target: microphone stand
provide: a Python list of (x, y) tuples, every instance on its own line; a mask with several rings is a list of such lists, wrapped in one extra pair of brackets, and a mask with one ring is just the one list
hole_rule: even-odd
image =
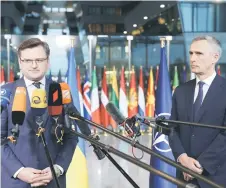
[(116, 137), (137, 148), (160, 159), (165, 162), (181, 170), (182, 171), (187, 173), (193, 176), (193, 177), (202, 181), (209, 184), (210, 185), (215, 188), (224, 188), (220, 185), (216, 184), (216, 183), (211, 181), (203, 176), (189, 169), (162, 155), (157, 153), (143, 145), (139, 144), (139, 142), (134, 140), (134, 141), (131, 140), (121, 135), (111, 131), (89, 120), (88, 120), (81, 116), (75, 113), (71, 112), (69, 116), (72, 119), (79, 120), (87, 123), (92, 125)]
[(112, 163), (124, 176), (133, 186), (133, 187), (138, 188), (140, 187), (132, 180), (132, 179), (123, 169), (113, 158), (108, 152), (108, 151), (105, 150), (107, 149), (100, 148), (101, 150), (107, 157)]
[(144, 119), (148, 121), (149, 121), (150, 125), (148, 126), (154, 127), (151, 124), (151, 122), (153, 122), (165, 129), (165, 128), (167, 129), (169, 129), (175, 126), (169, 124), (176, 124), (188, 126), (196, 126), (206, 128), (210, 128), (217, 129), (226, 130), (226, 127), (224, 126), (211, 125), (205, 124), (195, 123), (191, 122), (187, 122), (172, 120), (167, 119), (163, 116), (160, 116), (156, 118), (142, 117), (138, 117)]
[[(98, 146), (104, 150), (106, 151), (106, 150), (136, 165), (154, 174), (158, 175), (167, 180), (181, 187), (188, 188), (198, 188), (196, 185), (189, 183), (184, 182), (169, 175), (168, 174), (158, 170), (145, 163), (135, 159), (132, 157), (112, 147), (108, 145), (106, 145), (93, 139), (78, 132), (72, 131), (71, 129), (70, 133), (71, 132), (75, 135), (80, 137)], [(224, 188), (220, 186), (218, 186), (221, 188)]]
[[(95, 153), (98, 159), (100, 160), (104, 158), (106, 156), (112, 163), (123, 175), (123, 176), (134, 186), (132, 187), (139, 188), (139, 187), (133, 180), (123, 169), (113, 158), (105, 149), (95, 146), (97, 145), (91, 144), (93, 146), (94, 150)], [(68, 114), (69, 112), (70, 111), (66, 110), (65, 121), (66, 129), (69, 130), (70, 130), (70, 132), (74, 133), (75, 132), (71, 130), (69, 124), (70, 125), (71, 124), (70, 121)], [(92, 135), (88, 138), (92, 138), (94, 140), (99, 141), (99, 136)], [(80, 127), (77, 124), (78, 128)], [(65, 109), (67, 109), (66, 107)]]
[(53, 161), (49, 152), (49, 150), (47, 146), (44, 134), (45, 129), (43, 128), (42, 127), (43, 121), (41, 117), (42, 116), (36, 116), (36, 123), (37, 123), (39, 127), (38, 129), (38, 133), (36, 134), (39, 138), (40, 136), (44, 147), (44, 148), (48, 162), (50, 166), (50, 167), (53, 177), (55, 180), (57, 187), (58, 188), (60, 188), (60, 184), (58, 178), (54, 169)]

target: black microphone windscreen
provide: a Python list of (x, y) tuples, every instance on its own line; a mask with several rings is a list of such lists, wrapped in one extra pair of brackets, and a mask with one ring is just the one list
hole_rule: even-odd
[(22, 125), (24, 121), (25, 117), (25, 112), (21, 111), (12, 111), (12, 122), (14, 125), (19, 124), (17, 125)]
[[(85, 123), (81, 121), (77, 121), (76, 123), (78, 126), (78, 127), (82, 134), (86, 135), (87, 136), (91, 135), (91, 131), (87, 123)], [(75, 106), (71, 104), (73, 103), (71, 103), (67, 105), (63, 105), (65, 106), (65, 110), (66, 114), (68, 111), (69, 115), (71, 111), (73, 114), (80, 115), (79, 111), (74, 107)]]
[(120, 124), (124, 122), (126, 118), (123, 116), (119, 110), (113, 103), (109, 102), (106, 106), (106, 109), (107, 111), (110, 115), (116, 122), (116, 123)]
[(51, 83), (49, 87), (48, 102), (48, 106), (58, 106), (62, 105), (62, 95), (61, 88), (59, 83)]
[(49, 87), (48, 102), (48, 111), (51, 116), (56, 116), (62, 114), (62, 93), (61, 88), (59, 83), (51, 83)]

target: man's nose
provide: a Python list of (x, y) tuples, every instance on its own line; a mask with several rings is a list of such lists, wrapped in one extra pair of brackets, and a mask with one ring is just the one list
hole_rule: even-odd
[(37, 64), (34, 60), (32, 63), (32, 68), (37, 68)]

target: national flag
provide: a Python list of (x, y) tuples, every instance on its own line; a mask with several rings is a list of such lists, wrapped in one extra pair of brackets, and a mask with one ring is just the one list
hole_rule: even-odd
[(49, 81), (50, 80), (52, 80), (52, 76), (51, 69), (48, 76)]
[(129, 103), (128, 116), (131, 117), (137, 114), (138, 112), (138, 97), (137, 92), (135, 72), (134, 67), (132, 67), (131, 76), (130, 84), (129, 99)]
[[(88, 182), (88, 173), (86, 157), (85, 150), (85, 143), (83, 139), (79, 138), (79, 141), (74, 153), (71, 163), (66, 174), (66, 187), (69, 188), (87, 188), (89, 187)], [(74, 53), (74, 48), (72, 47), (71, 46), (69, 60), (69, 65), (67, 77), (67, 82), (70, 87), (74, 105), (80, 113), (80, 109), (82, 108), (78, 102), (80, 100), (79, 95), (76, 72), (76, 65)], [(80, 132), (79, 128), (77, 130)]]
[[(85, 118), (89, 120), (91, 120), (91, 84), (88, 73), (88, 71), (86, 68), (85, 73), (85, 78), (83, 88), (83, 98), (84, 114), (84, 118)], [(92, 126), (89, 127), (92, 129)]]
[[(111, 93), (111, 101), (118, 109), (119, 105), (119, 98), (118, 89), (117, 78), (117, 74), (114, 66), (113, 69), (111, 76), (111, 84), (112, 88)], [(113, 120), (114, 119), (110, 117), (110, 123), (114, 131), (116, 131), (117, 127), (118, 127), (117, 123)]]
[(220, 75), (221, 75), (221, 71), (220, 66), (219, 64), (217, 67), (217, 74)]
[(79, 98), (80, 108), (80, 114), (84, 117), (83, 101), (82, 93), (81, 84), (81, 78), (79, 66), (77, 66), (76, 71), (77, 82), (77, 86), (79, 94)]
[(146, 116), (149, 117), (154, 117), (155, 115), (154, 116), (155, 112), (155, 92), (153, 71), (153, 69), (151, 66), (150, 70), (148, 84), (147, 95), (146, 110)]
[[(168, 69), (166, 58), (166, 52), (165, 48), (164, 41), (162, 41), (163, 43), (161, 47), (161, 55), (158, 82), (156, 96), (156, 116), (164, 115), (167, 119), (168, 118), (170, 117), (172, 102), (172, 94)], [(153, 131), (153, 143), (152, 147), (153, 151), (165, 156), (173, 160), (174, 160), (173, 154), (171, 149), (169, 145), (168, 136), (165, 135), (161, 133)], [(158, 158), (154, 156), (151, 156), (150, 165), (151, 166), (156, 169), (164, 172), (170, 175), (171, 176), (176, 177), (176, 168), (166, 163)], [(166, 180), (159, 176), (154, 174), (150, 174), (150, 178), (149, 180), (150, 182), (149, 187), (152, 188), (175, 188), (178, 187), (174, 184)]]
[[(138, 95), (138, 111), (139, 115), (144, 117), (145, 115), (146, 117), (145, 110), (145, 105), (144, 90), (143, 74), (143, 69), (141, 65), (140, 70), (139, 80)], [(145, 131), (146, 127), (142, 126), (141, 127), (141, 131)]]
[(62, 82), (61, 70), (59, 70), (58, 75), (58, 77), (57, 82), (60, 83)]
[(126, 93), (125, 79), (124, 72), (124, 66), (122, 66), (120, 80), (120, 86), (119, 101), (119, 109), (123, 116), (127, 118), (128, 116), (128, 101)]
[(159, 73), (159, 66), (157, 64), (156, 69), (155, 82), (155, 90), (157, 90), (158, 81)]
[(173, 86), (173, 90), (172, 92), (173, 94), (176, 88), (179, 84), (179, 79), (178, 75), (177, 66), (175, 66), (174, 69), (174, 73)]
[(14, 82), (14, 76), (15, 78), (13, 67), (11, 65), (10, 70), (9, 82)]
[[(96, 72), (96, 68), (95, 65), (92, 73), (92, 81), (91, 98), (91, 113), (92, 121), (98, 124), (102, 123), (100, 121), (100, 103), (98, 90), (97, 79)], [(95, 127), (94, 130), (96, 130)]]
[(107, 84), (106, 71), (106, 66), (104, 66), (103, 73), (102, 83), (101, 98), (101, 125), (103, 125), (106, 129), (109, 124), (109, 115), (106, 109), (106, 105), (109, 103), (108, 92)]
[(181, 75), (181, 79), (182, 83), (188, 82), (187, 81), (187, 74), (186, 65), (183, 65), (183, 70)]
[(5, 77), (4, 68), (5, 67), (1, 66), (1, 78), (0, 82), (1, 86), (5, 84)]

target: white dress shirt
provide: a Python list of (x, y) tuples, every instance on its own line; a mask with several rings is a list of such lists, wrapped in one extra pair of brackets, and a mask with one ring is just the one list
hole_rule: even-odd
[[(204, 80), (202, 80), (203, 83), (204, 81), (203, 90), (203, 96), (202, 103), (204, 99), (209, 89), (209, 88), (213, 81), (216, 76), (216, 72), (215, 71), (212, 75)], [(198, 82), (201, 81), (198, 77), (196, 77), (196, 84), (194, 96), (194, 103), (196, 99), (197, 98), (199, 89), (199, 85)]]
[[(32, 84), (35, 82), (28, 79), (24, 76), (24, 79), (25, 83), (28, 93), (28, 95), (31, 102), (32, 92), (36, 89), (38, 89)], [(40, 89), (44, 89), (45, 91), (46, 79), (44, 76), (39, 82), (41, 83), (40, 85)], [(18, 175), (21, 170), (25, 168), (23, 167), (22, 167), (12, 176), (15, 178), (17, 178)], [(60, 170), (61, 171), (60, 175), (62, 175), (64, 171), (62, 167), (56, 164), (53, 166), (57, 166)]]

